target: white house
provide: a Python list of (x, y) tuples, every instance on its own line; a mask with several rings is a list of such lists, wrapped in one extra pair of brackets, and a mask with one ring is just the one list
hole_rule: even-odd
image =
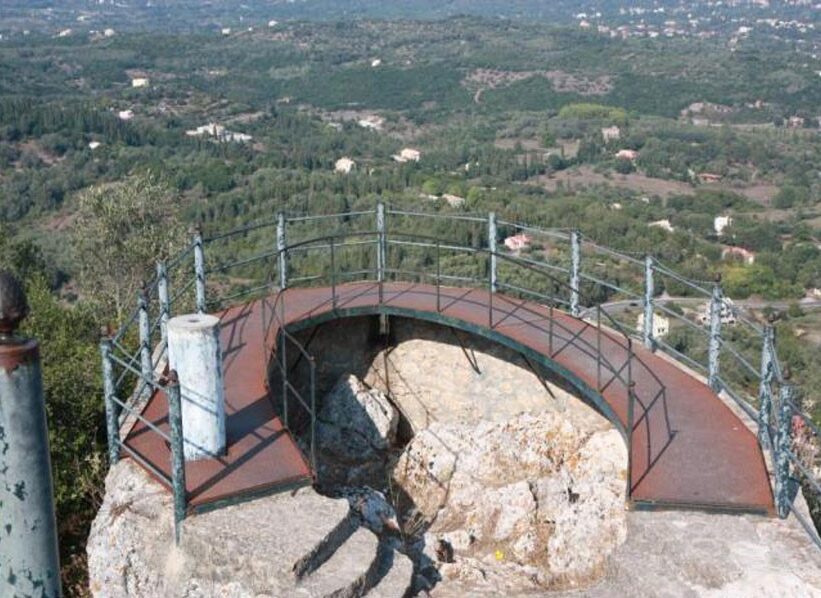
[(228, 27), (226, 27), (221, 29), (221, 34), (225, 36), (226, 36), (230, 35), (232, 30)]
[(342, 157), (336, 161), (335, 166), (335, 171), (338, 173), (348, 174), (353, 171), (356, 167), (356, 163), (351, 159), (346, 157)]
[(656, 228), (660, 228), (669, 232), (674, 232), (674, 228), (668, 219), (664, 219), (652, 222), (647, 225), (650, 227)]
[(103, 32), (104, 37), (113, 37), (115, 34), (115, 30), (112, 28), (106, 28)]
[(612, 126), (610, 127), (606, 127), (601, 129), (602, 136), (605, 142), (607, 142), (620, 139), (620, 130), (618, 126)]
[(120, 111), (118, 114), (118, 118), (122, 120), (126, 121), (130, 120), (134, 118), (134, 113), (133, 111), (129, 109), (129, 110)]
[(94, 150), (98, 148), (102, 145), (101, 142), (97, 141), (90, 141), (88, 145), (89, 149)]
[(384, 124), (384, 119), (376, 115), (369, 115), (358, 121), (358, 125), (364, 128), (372, 130), (378, 131), (382, 129)]
[[(670, 330), (670, 322), (668, 318), (658, 313), (654, 312), (653, 317), (652, 334), (653, 338), (662, 338), (668, 334)], [(637, 317), (637, 329), (639, 333), (644, 333), (644, 314), (640, 313)]]
[(232, 142), (243, 143), (251, 141), (253, 137), (247, 134), (235, 132), (228, 130), (223, 126), (213, 122), (206, 125), (200, 126), (195, 129), (186, 131), (186, 135), (194, 137), (203, 136), (214, 137), (217, 141), (226, 142)]
[(639, 153), (635, 150), (629, 149), (623, 149), (618, 151), (615, 155), (617, 159), (626, 159), (631, 161), (635, 161), (639, 157)]
[(418, 150), (410, 148), (404, 148), (398, 155), (394, 155), (393, 159), (398, 162), (403, 163), (411, 161), (418, 162), (421, 158), (421, 152)]
[(148, 87), (150, 82), (149, 78), (145, 77), (137, 77), (131, 79), (132, 88), (141, 88)]
[(377, 68), (382, 65), (382, 60), (378, 58), (374, 58), (371, 62), (371, 67), (373, 68)]
[(726, 228), (732, 225), (733, 221), (732, 217), (728, 216), (716, 216), (714, 220), (714, 229), (717, 235), (721, 236)]
[(755, 263), (756, 253), (742, 247), (728, 246), (722, 249), (722, 259), (727, 260), (738, 260), (747, 265), (752, 265)]
[(269, 20), (268, 25), (269, 28), (273, 28), (277, 26), (278, 25), (278, 21), (276, 20)]
[(530, 246), (532, 239), (530, 236), (524, 233), (518, 233), (518, 234), (508, 237), (504, 240), (504, 244), (511, 252), (518, 252)]

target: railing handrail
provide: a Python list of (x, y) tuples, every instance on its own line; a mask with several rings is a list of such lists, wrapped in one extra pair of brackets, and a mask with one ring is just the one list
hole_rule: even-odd
[[(450, 280), (487, 285), (488, 281), (471, 273), (466, 276), (457, 276), (441, 272), (440, 255), (442, 251), (463, 252), (489, 259), (491, 265), (490, 296), (490, 325), (493, 326), (493, 298), (496, 288), (506, 288), (520, 296), (538, 297), (536, 303), (542, 302), (551, 308), (550, 326), (571, 334), (571, 340), (586, 354), (598, 351), (593, 343), (583, 338), (573, 337), (569, 327), (565, 326), (560, 319), (552, 318), (552, 308), (560, 306), (570, 306), (573, 313), (598, 332), (598, 344), (602, 335), (628, 351), (627, 376), (623, 375), (624, 366), (618, 367), (602, 356), (598, 356), (600, 365), (616, 375), (608, 384), (617, 378), (628, 388), (629, 404), (633, 403), (633, 367), (638, 366), (649, 375), (660, 388), (657, 392), (650, 390), (645, 400), (654, 401), (661, 395), (664, 400), (666, 388), (660, 378), (633, 347), (634, 338), (640, 335), (635, 327), (622, 323), (613, 316), (592, 293), (599, 288), (606, 297), (625, 296), (627, 301), (642, 301), (645, 306), (644, 323), (652, 322), (653, 313), (657, 310), (676, 321), (684, 322), (692, 329), (703, 333), (709, 339), (708, 355), (710, 362), (706, 367), (701, 361), (679, 351), (661, 338), (655, 338), (655, 333), (645, 334), (645, 344), (652, 348), (657, 347), (671, 355), (673, 359), (688, 366), (708, 370), (711, 383), (717, 392), (723, 389), (758, 425), (760, 435), (762, 428), (767, 430), (767, 436), (784, 437), (783, 422), (779, 423), (783, 430), (773, 432), (770, 421), (765, 421), (765, 406), (768, 410), (766, 417), (779, 417), (777, 410), (763, 403), (762, 395), (772, 403), (784, 404), (784, 409), (800, 417), (809, 432), (814, 435), (816, 446), (821, 443), (821, 429), (802, 411), (796, 401), (791, 400), (785, 403), (781, 395), (786, 396), (781, 390), (791, 386), (788, 376), (782, 367), (774, 340), (770, 339), (771, 363), (772, 370), (767, 377), (755, 367), (755, 358), (750, 358), (746, 345), (743, 352), (731, 339), (722, 337), (720, 323), (715, 325), (715, 319), (705, 327), (704, 321), (699, 322), (676, 312), (655, 300), (653, 293), (652, 274), (672, 280), (686, 287), (696, 298), (707, 301), (712, 314), (716, 314), (717, 304), (723, 314), (724, 305), (730, 306), (729, 300), (723, 296), (717, 283), (693, 279), (679, 273), (655, 257), (648, 254), (644, 261), (637, 257), (638, 253), (630, 254), (601, 245), (569, 229), (545, 228), (495, 216), (479, 215), (462, 212), (425, 212), (380, 206), (373, 210), (362, 210), (327, 214), (279, 215), (276, 219), (257, 222), (205, 238), (200, 232), (194, 237), (194, 241), (184, 246), (177, 255), (170, 258), (162, 265), (164, 274), (159, 272), (143, 286), (146, 307), (159, 294), (161, 285), (165, 292), (165, 309), (160, 309), (155, 321), (147, 307), (139, 308), (130, 313), (121, 326), (111, 338), (112, 346), (124, 356), (125, 362), (113, 355), (108, 356), (123, 369), (123, 374), (115, 381), (117, 389), (134, 374), (139, 382), (155, 390), (160, 387), (160, 373), (153, 371), (136, 373), (140, 367), (146, 369), (144, 337), (147, 332), (149, 348), (153, 349), (150, 337), (162, 329), (162, 318), (170, 316), (170, 309), (196, 285), (197, 307), (202, 311), (207, 305), (222, 304), (227, 301), (272, 289), (274, 269), (270, 270), (264, 284), (256, 284), (231, 295), (219, 297), (210, 303), (205, 300), (205, 276), (211, 274), (226, 273), (234, 269), (269, 260), (278, 265), (281, 270), (285, 263), (287, 275), (287, 257), (291, 254), (330, 250), (332, 262), (337, 251), (363, 245), (371, 245), (375, 240), (377, 247), (377, 270), (356, 268), (356, 272), (338, 270), (336, 262), (332, 265), (330, 274), (335, 289), (337, 278), (368, 277), (375, 274), (380, 284), (380, 299), (381, 303), (383, 277), (387, 272), (391, 277), (410, 276), (417, 278), (434, 276), (425, 265), (413, 272), (400, 267), (388, 267), (387, 262), (387, 247), (405, 245), (436, 249), (437, 259), (435, 276), (437, 287), (437, 307), (439, 302), (438, 293), (442, 280)], [(384, 214), (397, 217), (399, 227), (415, 218), (428, 218), (478, 224), (492, 224), (492, 242), (468, 246), (432, 235), (384, 228)], [(555, 263), (496, 249), (497, 226), (549, 237), (552, 241), (550, 247), (559, 245), (555, 242), (569, 243), (572, 254), (569, 268), (566, 261)], [(219, 241), (229, 240), (250, 232), (277, 226), (277, 248), (239, 257), (223, 263), (214, 262), (209, 268), (205, 266), (203, 247)], [(604, 260), (623, 260), (628, 267), (645, 266), (651, 274), (645, 273), (645, 296), (641, 297), (637, 291), (623, 288), (621, 281), (611, 282), (608, 274), (600, 269), (584, 271), (580, 263), (582, 259), (582, 250), (590, 250), (602, 256)], [(332, 221), (339, 220), (336, 231), (324, 234), (317, 232), (310, 238), (291, 243), (286, 242), (284, 227), (289, 224)], [(514, 278), (507, 282), (497, 277), (497, 261), (539, 276), (540, 281), (547, 283), (543, 292), (526, 283), (520, 286)], [(731, 381), (718, 372), (718, 363), (723, 355), (736, 361), (745, 377), (739, 385), (741, 390), (731, 387)], [(179, 270), (193, 252), (197, 267), (191, 269), (191, 278), (174, 285), (173, 293), (168, 292), (168, 274)], [(761, 325), (740, 314), (737, 319), (743, 326), (743, 333), (753, 335), (747, 339), (763, 338), (765, 346), (769, 327)], [(281, 322), (280, 330), (286, 342), (296, 346), (301, 356), (311, 364), (315, 364), (315, 359), (299, 341), (287, 329), (285, 323)], [(353, 218), (377, 216), (377, 230), (344, 230), (344, 226), (352, 222), (362, 222)], [(597, 323), (592, 325), (589, 321), (591, 311), (587, 310), (587, 319), (582, 318), (578, 309), (580, 303), (596, 308)], [(124, 345), (130, 345), (138, 325), (141, 332), (141, 345), (135, 354), (130, 354)], [(311, 282), (320, 280), (330, 275), (324, 269), (320, 275), (294, 278), (292, 282)], [(766, 396), (760, 390), (758, 404), (751, 391), (752, 381), (760, 382), (760, 388), (767, 390)], [(280, 299), (286, 293), (276, 293), (274, 304), (274, 319), (279, 318)], [(804, 468), (798, 468), (803, 475), (815, 473)], [(344, 242), (353, 238), (364, 239), (356, 243)], [(606, 268), (608, 262), (597, 263), (597, 267)], [(733, 376), (732, 384), (736, 385), (738, 376)], [(635, 400), (643, 405), (641, 398), (636, 395)], [(561, 277), (561, 274), (570, 275), (569, 279)], [(381, 216), (382, 230), (378, 230)], [(590, 252), (584, 261), (588, 263)], [(768, 347), (764, 346), (762, 350), (766, 353)], [(569, 293), (570, 301), (564, 299)], [(776, 398), (776, 389), (781, 393)], [(533, 311), (526, 307), (521, 307), (527, 311)], [(151, 363), (156, 368), (155, 359)], [(816, 485), (821, 485), (812, 477)], [(300, 402), (305, 403), (300, 395)], [(311, 375), (316, 376), (313, 369)]]

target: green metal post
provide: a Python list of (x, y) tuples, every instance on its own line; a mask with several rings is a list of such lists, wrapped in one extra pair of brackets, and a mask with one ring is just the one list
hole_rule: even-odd
[(194, 261), (196, 293), (196, 308), (198, 313), (202, 314), (206, 312), (207, 307), (204, 244), (202, 232), (199, 227), (195, 230), (194, 241)]
[(772, 417), (772, 382), (774, 375), (774, 328), (768, 324), (764, 329), (762, 341), (762, 350), (760, 374), (759, 397), (758, 437), (761, 444), (765, 449), (770, 448), (772, 440), (770, 433), (770, 424)]
[(287, 247), (286, 219), (284, 212), (279, 212), (277, 218), (277, 247), (279, 259), (278, 263), (280, 283), (280, 289), (286, 289), (288, 284), (288, 263), (286, 247)]
[(157, 262), (156, 267), (158, 282), (158, 296), (161, 338), (163, 345), (167, 350), (168, 342), (168, 322), (171, 312), (168, 275), (167, 268), (165, 262)]
[(789, 515), (791, 501), (790, 458), (790, 453), (792, 449), (792, 439), (791, 435), (792, 425), (792, 409), (791, 402), (794, 388), (788, 383), (783, 383), (780, 389), (777, 424), (775, 459), (775, 500), (777, 513), (781, 519), (785, 518)]
[(171, 448), (172, 484), (174, 507), (175, 543), (179, 544), (181, 537), (181, 527), (186, 515), (187, 503), (187, 496), (184, 451), (184, 440), (182, 416), (181, 395), (177, 372), (173, 369), (169, 374), (165, 390), (168, 401), (168, 410)]
[(581, 235), (579, 231), (576, 230), (571, 233), (571, 261), (570, 284), (571, 289), (570, 304), (571, 314), (575, 317), (580, 317), (580, 289)]
[(100, 340), (100, 347), (102, 362), (102, 366), (104, 393), (104, 401), (106, 416), (108, 444), (109, 462), (112, 466), (118, 463), (120, 452), (119, 441), (120, 443), (119, 430), (119, 406), (114, 402), (115, 392), (115, 383), (113, 369), (113, 364), (111, 359), (112, 345), (112, 341), (107, 337)]
[(148, 309), (148, 293), (144, 284), (138, 294), (140, 355), (142, 379), (140, 383), (141, 393), (142, 396), (150, 396), (152, 389), (148, 381), (153, 379), (153, 373), (154, 371), (151, 350), (151, 328)]
[(654, 291), (654, 276), (653, 257), (648, 255), (645, 259), (645, 284), (643, 330), (643, 334), (644, 344), (646, 348), (652, 350), (655, 345), (653, 336), (654, 316), (654, 307), (653, 303)]
[(710, 305), (710, 325), (708, 355), (708, 381), (711, 388), (717, 393), (721, 390), (719, 381), (720, 365), (721, 332), (722, 318), (722, 310), (724, 303), (721, 288), (719, 284), (714, 284)]

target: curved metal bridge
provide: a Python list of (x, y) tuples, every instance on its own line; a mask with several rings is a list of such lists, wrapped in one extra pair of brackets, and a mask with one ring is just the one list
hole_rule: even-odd
[[(380, 204), (375, 210), (328, 215), (279, 218), (206, 239), (200, 233), (173, 261), (157, 264), (157, 277), (140, 292), (137, 309), (115, 335), (102, 343), (111, 462), (127, 454), (173, 490), (177, 523), (190, 511), (203, 510), (311, 481), (314, 468), (313, 434), (316, 392), (316, 360), (295, 334), (333, 319), (367, 315), (410, 317), (458, 328), (507, 345), (592, 404), (620, 430), (628, 447), (627, 497), (634, 508), (694, 508), (787, 516), (792, 510), (814, 537), (813, 525), (792, 508), (798, 480), (821, 491), (807, 447), (815, 447), (821, 435), (811, 420), (798, 409), (793, 389), (781, 373), (771, 328), (734, 313), (718, 285), (689, 280), (649, 256), (641, 259), (590, 243), (575, 231), (546, 230), (489, 216), (393, 211)], [(229, 451), (222, 457), (183, 464), (179, 386), (168, 383), (166, 323), (172, 312), (211, 311), (221, 315)], [(662, 288), (705, 297), (704, 322), (653, 300)], [(634, 300), (640, 313), (638, 327), (610, 315), (600, 305), (611, 297)], [(300, 412), (307, 455), (302, 453), (291, 433), (287, 414)], [(655, 325), (662, 314), (687, 342), (668, 344)], [(276, 247), (258, 254), (244, 252), (276, 229)], [(300, 366), (304, 383), (294, 383), (294, 370)], [(500, 246), (502, 235), (512, 250)]]

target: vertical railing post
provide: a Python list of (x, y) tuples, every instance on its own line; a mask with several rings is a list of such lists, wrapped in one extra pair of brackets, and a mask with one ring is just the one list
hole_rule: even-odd
[(385, 241), (386, 231), (385, 208), (384, 203), (378, 202), (376, 208), (376, 220), (377, 242), (377, 282), (384, 283), (386, 263), (386, 250)]
[(32, 596), (58, 598), (62, 595), (58, 546), (46, 410), (38, 341), (17, 336), (17, 328), (28, 313), (28, 303), (21, 283), (8, 272), (0, 272), (0, 534), (0, 597)]
[(112, 348), (112, 342), (106, 332), (100, 343), (100, 349), (102, 361), (102, 367), (104, 394), (104, 403), (105, 407), (109, 462), (111, 466), (118, 464), (120, 454), (119, 419), (119, 409), (114, 400), (116, 390), (113, 367), (111, 356)]
[(310, 452), (311, 456), (311, 466), (313, 471), (316, 472), (316, 444), (315, 440), (316, 430), (316, 359), (311, 355), (308, 359), (309, 361), (310, 371), (311, 415), (311, 428), (310, 432), (311, 442)]
[(330, 237), (330, 258), (332, 301), (332, 309), (336, 311), (337, 304), (336, 281), (336, 269), (335, 246), (335, 241), (334, 237)]
[(554, 352), (553, 353), (554, 342), (553, 338), (554, 336), (554, 306), (551, 304), (549, 307), (549, 350), (550, 356), (552, 359)]
[(602, 387), (601, 370), (601, 362), (602, 358), (601, 343), (602, 332), (601, 323), (601, 305), (597, 305), (596, 308), (597, 317), (596, 321), (597, 335), (597, 353), (596, 357), (597, 363), (597, 392), (600, 392)]
[(437, 237), (436, 244), (436, 301), (437, 313), (441, 313), (441, 242)]
[(490, 271), (489, 275), (490, 287), (490, 292), (495, 294), (498, 290), (497, 250), (497, 241), (498, 237), (497, 224), (497, 218), (495, 212), (490, 212), (488, 216), (488, 248), (490, 260)]
[(181, 527), (186, 514), (187, 504), (187, 496), (184, 451), (184, 441), (180, 384), (175, 370), (170, 370), (168, 378), (168, 382), (165, 389), (168, 402), (168, 410), (171, 452), (171, 471), (174, 508), (174, 520), (175, 542), (179, 544), (181, 537)]
[(158, 280), (158, 298), (161, 338), (163, 346), (167, 349), (168, 345), (168, 322), (170, 318), (171, 308), (170, 303), (169, 282), (166, 262), (157, 262), (156, 268)]
[(719, 380), (720, 368), (721, 331), (722, 319), (722, 309), (724, 303), (720, 284), (716, 283), (713, 288), (710, 305), (710, 325), (708, 355), (708, 381), (711, 388), (716, 392), (720, 392), (720, 384)]
[(151, 327), (148, 308), (149, 301), (147, 288), (144, 283), (138, 294), (139, 323), (140, 360), (142, 377), (141, 384), (142, 391), (140, 396), (150, 396), (152, 389), (149, 382), (153, 377), (153, 364), (151, 350)]
[(774, 372), (774, 326), (767, 324), (764, 329), (762, 340), (762, 349), (760, 375), (759, 395), (758, 438), (763, 448), (767, 449), (771, 447), (770, 423), (772, 418), (772, 383)]
[(571, 290), (570, 303), (570, 309), (573, 316), (578, 318), (580, 315), (580, 305), (579, 301), (580, 293), (580, 273), (581, 251), (581, 234), (577, 229), (571, 232), (570, 240), (571, 244), (571, 260), (570, 283)]
[(627, 501), (631, 500), (632, 494), (632, 488), (633, 474), (632, 470), (633, 460), (633, 437), (635, 401), (635, 382), (631, 380), (628, 383), (627, 400), (628, 398), (627, 411), (626, 431), (627, 439), (628, 460), (627, 471)]
[(279, 283), (281, 291), (288, 287), (288, 258), (286, 249), (287, 245), (286, 220), (284, 212), (279, 212), (277, 218), (277, 247), (278, 255)]
[(206, 312), (207, 305), (206, 290), (205, 265), (204, 246), (202, 231), (199, 225), (195, 230), (193, 243), (196, 295), (196, 308), (198, 313), (202, 314)]
[(777, 512), (780, 518), (785, 518), (789, 515), (791, 490), (790, 477), (790, 453), (792, 449), (791, 431), (792, 427), (792, 408), (791, 404), (793, 391), (792, 385), (785, 381), (780, 387), (777, 422), (775, 460), (775, 499)]
[(654, 291), (654, 274), (653, 259), (651, 255), (645, 256), (645, 274), (644, 297), (643, 339), (645, 347), (650, 350), (654, 349), (654, 337), (653, 333), (654, 323), (654, 307), (653, 303)]

